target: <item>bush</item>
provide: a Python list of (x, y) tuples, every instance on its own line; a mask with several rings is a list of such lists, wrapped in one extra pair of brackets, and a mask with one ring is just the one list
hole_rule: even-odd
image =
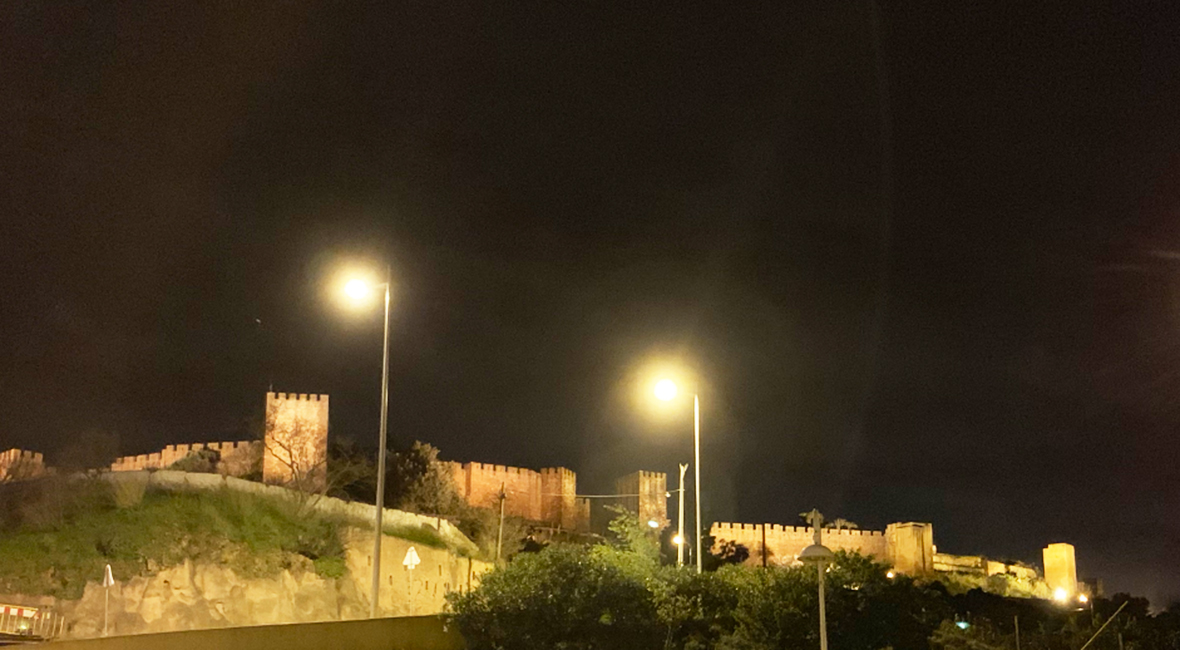
[(551, 649), (638, 649), (660, 647), (664, 635), (651, 594), (642, 580), (635, 579), (602, 557), (572, 546), (551, 546), (538, 553), (520, 554), (512, 563), (485, 576), (479, 588), (467, 594), (449, 593), (448, 599), (455, 613), (454, 619), (472, 650), (508, 648)]
[(178, 471), (200, 473), (216, 473), (220, 460), (220, 451), (209, 449), (200, 449), (202, 450), (191, 451), (183, 458), (170, 465), (168, 469)]

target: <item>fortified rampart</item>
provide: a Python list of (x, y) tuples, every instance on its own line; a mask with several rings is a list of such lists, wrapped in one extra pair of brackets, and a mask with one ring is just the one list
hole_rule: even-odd
[(460, 495), (469, 505), (483, 508), (498, 509), (501, 489), (504, 489), (504, 514), (568, 530), (586, 530), (588, 526), (588, 503), (576, 497), (576, 474), (567, 468), (545, 468), (539, 471), (523, 468), (474, 462), (468, 463), (446, 462)]
[(46, 469), (42, 454), (30, 451), (13, 448), (0, 453), (0, 482), (6, 482), (34, 478), (45, 473)]
[[(802, 550), (813, 543), (814, 527), (772, 524), (714, 523), (709, 531), (718, 545), (728, 541), (736, 542), (749, 550), (748, 564), (785, 566), (794, 564)], [(854, 529), (823, 529), (823, 544), (833, 550), (855, 551), (884, 560), (887, 554), (885, 532)]]
[(959, 573), (984, 576), (1003, 575), (1011, 575), (1023, 580), (1032, 581), (1039, 578), (1037, 570), (1033, 567), (1021, 564), (1007, 563), (989, 559), (983, 556), (962, 556), (935, 552), (933, 568), (936, 572)]
[(217, 472), (221, 474), (238, 477), (250, 475), (260, 469), (263, 455), (263, 441), (236, 441), (169, 445), (157, 453), (119, 457), (111, 465), (109, 470), (117, 472), (124, 471), (159, 470), (168, 469), (175, 463), (187, 457), (191, 454), (205, 450), (218, 452)]

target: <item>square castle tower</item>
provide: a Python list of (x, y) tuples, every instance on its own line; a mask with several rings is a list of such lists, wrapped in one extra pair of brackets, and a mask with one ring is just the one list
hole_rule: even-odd
[(304, 491), (321, 491), (326, 485), (328, 427), (329, 423), (329, 396), (325, 394), (305, 394), (268, 392), (266, 400), (266, 427), (263, 458), (263, 479), (264, 483), (284, 485)]

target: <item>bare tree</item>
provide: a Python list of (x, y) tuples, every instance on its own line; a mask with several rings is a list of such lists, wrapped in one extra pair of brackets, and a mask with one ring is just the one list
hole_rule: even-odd
[(340, 492), (343, 487), (365, 481), (375, 474), (375, 465), (349, 445), (341, 445), (336, 454), (330, 456), (321, 440), (322, 432), (313, 422), (296, 414), (288, 418), (277, 418), (277, 407), (272, 405), (263, 437), (264, 451), (264, 468), (267, 457), (278, 466), (278, 471), (263, 477), (290, 489), (301, 510), (314, 507), (324, 496)]

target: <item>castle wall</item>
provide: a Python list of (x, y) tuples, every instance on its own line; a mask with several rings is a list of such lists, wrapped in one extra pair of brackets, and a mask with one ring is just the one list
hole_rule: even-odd
[(46, 471), (42, 454), (30, 451), (13, 448), (0, 453), (0, 482), (5, 482), (33, 478), (43, 475)]
[(505, 514), (568, 530), (585, 531), (589, 526), (589, 503), (576, 497), (576, 473), (565, 468), (545, 468), (539, 471), (523, 468), (474, 462), (470, 463), (446, 462), (460, 495), (469, 505), (498, 510), (501, 486), (505, 493)]
[(246, 476), (260, 468), (263, 455), (264, 445), (262, 441), (235, 441), (231, 442), (218, 442), (169, 445), (159, 452), (142, 455), (119, 457), (111, 465), (109, 470), (117, 472), (122, 471), (158, 470), (167, 469), (192, 453), (207, 449), (217, 451), (220, 457), (217, 470), (221, 474), (238, 477)]
[(452, 464), (452, 471), (461, 494), (468, 504), (478, 507), (498, 509), (500, 491), (502, 487), (505, 493), (505, 514), (535, 521), (542, 521), (542, 484), (540, 472), (522, 468), (480, 463)]
[[(714, 523), (709, 532), (714, 537), (716, 550), (725, 541), (733, 541), (747, 548), (751, 552), (746, 564), (763, 565), (763, 555), (767, 565), (784, 566), (794, 564), (800, 552), (813, 543), (814, 528), (804, 526), (787, 526), (776, 524), (754, 524)], [(824, 529), (822, 539), (825, 546), (833, 550), (855, 551), (882, 560), (886, 557), (886, 538), (883, 532), (852, 529)]]
[(616, 480), (616, 493), (620, 495), (619, 502), (630, 511), (638, 514), (641, 523), (656, 521), (662, 529), (671, 523), (667, 516), (667, 475), (661, 472), (639, 471)]
[(268, 393), (266, 399), (266, 430), (263, 460), (263, 479), (266, 483), (296, 486), (305, 490), (319, 490), (326, 482), (327, 446), (329, 419), (329, 396), (325, 394)]
[(904, 522), (888, 525), (885, 532), (886, 542), (885, 560), (893, 566), (895, 570), (910, 575), (923, 575), (934, 571), (933, 525), (928, 523)]
[(554, 523), (559, 527), (568, 530), (579, 530), (579, 511), (576, 494), (576, 474), (572, 471), (565, 468), (543, 468), (541, 472), (541, 487), (542, 491), (541, 510), (541, 520)]

